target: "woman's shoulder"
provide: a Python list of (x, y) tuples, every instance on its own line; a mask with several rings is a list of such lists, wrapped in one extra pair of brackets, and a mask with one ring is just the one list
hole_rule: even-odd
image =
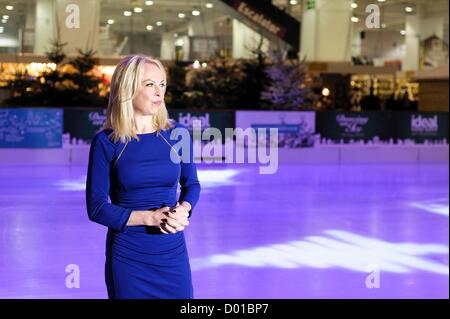
[(109, 128), (104, 128), (102, 129), (96, 133), (92, 141), (93, 144), (101, 144), (103, 147), (108, 148), (113, 148), (119, 143), (113, 141), (112, 136), (113, 130)]

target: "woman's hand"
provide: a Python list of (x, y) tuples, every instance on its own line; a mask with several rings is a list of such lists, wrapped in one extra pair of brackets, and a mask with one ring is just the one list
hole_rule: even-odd
[(160, 227), (161, 232), (166, 233), (175, 233), (184, 230), (185, 227), (189, 225), (188, 216), (189, 216), (189, 212), (191, 208), (189, 203), (184, 202), (180, 205), (178, 201), (175, 207), (171, 208), (169, 212), (165, 212), (166, 217), (163, 221), (163, 223)]
[(184, 216), (185, 214), (187, 219), (189, 215), (189, 212), (192, 208), (190, 204), (190, 203), (184, 201), (180, 204), (177, 202), (176, 206), (171, 210), (178, 212), (176, 213), (180, 213)]
[(184, 230), (184, 229), (189, 223), (187, 219), (188, 213), (184, 211), (187, 207), (182, 207), (178, 204), (172, 208), (168, 207), (164, 207), (151, 211), (147, 216), (146, 225), (159, 227), (160, 231), (165, 234), (174, 233)]

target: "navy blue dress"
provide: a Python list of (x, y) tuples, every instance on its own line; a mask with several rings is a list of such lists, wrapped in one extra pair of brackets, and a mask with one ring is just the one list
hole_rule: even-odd
[[(170, 140), (170, 133), (173, 128), (160, 133), (165, 137), (166, 141), (156, 133), (138, 134), (140, 141), (134, 140), (130, 141), (115, 166), (113, 164), (124, 146), (121, 142), (114, 143), (109, 137), (111, 130), (101, 130), (93, 139), (90, 150), (86, 187), (86, 201), (89, 218), (93, 221), (108, 227), (106, 246), (105, 278), (109, 298), (173, 298), (182, 299), (193, 298), (193, 290), (189, 260), (183, 231), (172, 234), (163, 234), (158, 227), (140, 226), (125, 226), (132, 210), (150, 210), (166, 206), (174, 206), (177, 202), (188, 201), (194, 209), (199, 198), (200, 186), (192, 153), (192, 143), (190, 139), (190, 162), (174, 163), (170, 157), (170, 152), (175, 152), (167, 143), (173, 145), (178, 141)], [(180, 195), (177, 200), (177, 186), (181, 184)], [(182, 127), (179, 123), (173, 127)], [(183, 155), (180, 148), (179, 155)], [(107, 201), (109, 195), (111, 202)]]

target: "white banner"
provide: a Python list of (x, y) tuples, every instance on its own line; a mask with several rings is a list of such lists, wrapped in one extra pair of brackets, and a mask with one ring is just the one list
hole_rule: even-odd
[[(303, 147), (310, 147), (314, 145), (315, 123), (315, 112), (311, 111), (236, 111), (236, 128), (244, 130), (249, 128), (258, 129), (266, 129), (267, 131), (272, 128), (276, 128), (278, 131), (278, 147), (294, 148)], [(246, 141), (245, 147), (252, 143), (251, 137), (250, 141)]]

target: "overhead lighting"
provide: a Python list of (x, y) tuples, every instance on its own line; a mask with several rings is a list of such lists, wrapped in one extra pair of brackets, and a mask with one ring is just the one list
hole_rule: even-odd
[(10, 5), (8, 5), (5, 7), (7, 8), (5, 9), (10, 11), (14, 9), (14, 6)]
[(387, 0), (378, 0), (378, 2), (385, 2)]
[(298, 1), (296, 0), (291, 0), (289, 1), (290, 5), (297, 5), (298, 3)]
[(406, 31), (405, 30), (401, 30), (400, 33), (402, 35), (406, 35)]
[(206, 3), (205, 7), (206, 5), (206, 8), (210, 9), (214, 7), (215, 6), (211, 3)]
[(130, 11), (125, 11), (123, 12), (124, 16), (131, 16), (132, 14), (132, 12)]
[(147, 31), (149, 31), (153, 30), (153, 26), (151, 25), (147, 25), (146, 28)]
[(2, 23), (6, 23), (8, 21), (6, 19), (2, 19), (1, 21)]
[(163, 22), (161, 21), (157, 21), (156, 24), (158, 26), (162, 26), (163, 24)]
[(196, 69), (200, 68), (200, 62), (197, 60), (195, 60), (193, 64), (193, 68)]
[(201, 67), (205, 67), (203, 68), (207, 67), (207, 63), (205, 62), (204, 61), (201, 65), (203, 66)]
[(193, 16), (199, 16), (200, 15), (200, 11), (198, 10), (193, 10), (192, 13)]
[(107, 23), (110, 25), (114, 24), (115, 21), (113, 19), (109, 19), (108, 18)]
[(185, 18), (185, 14), (183, 13), (178, 13), (178, 17), (181, 18)]
[(3, 19), (8, 20), (9, 18), (9, 16), (7, 15), (3, 15)]
[(351, 21), (355, 23), (359, 21), (359, 18), (358, 17), (352, 16), (351, 19)]
[(352, 3), (351, 6), (354, 10), (355, 9), (359, 6), (355, 3)]
[(184, 44), (184, 40), (181, 38), (180, 38), (176, 40), (175, 43), (176, 46), (183, 46)]
[(154, 4), (154, 1), (145, 1), (145, 5), (150, 6)]
[(135, 13), (140, 13), (144, 10), (143, 9), (139, 7), (135, 7), (134, 10)]
[(330, 90), (329, 89), (325, 87), (324, 89), (323, 87), (322, 94), (324, 96), (329, 96), (330, 94)]
[(414, 9), (410, 6), (406, 6), (404, 10), (406, 11), (404, 12), (410, 13), (414, 11)]
[(2, 26), (0, 26), (0, 32), (3, 32), (4, 31), (4, 27)]
[(382, 23), (381, 27), (384, 28), (386, 28), (387, 25), (384, 23)]

